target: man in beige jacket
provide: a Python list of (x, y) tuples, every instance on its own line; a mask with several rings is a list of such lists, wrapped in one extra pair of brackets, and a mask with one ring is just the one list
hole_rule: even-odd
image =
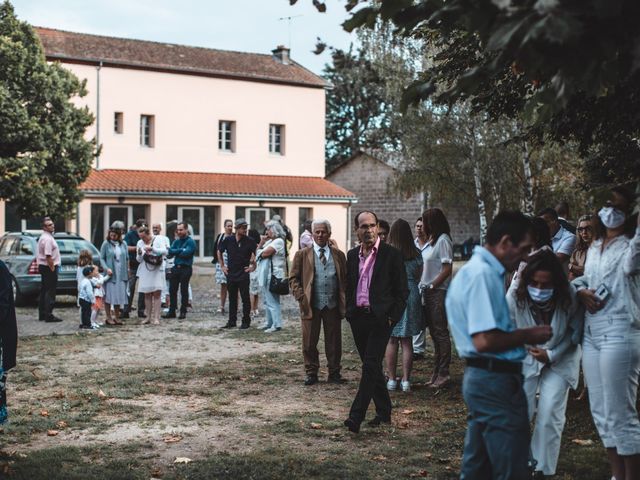
[(341, 338), (341, 321), (345, 315), (346, 258), (344, 253), (334, 246), (331, 240), (331, 225), (327, 220), (313, 220), (312, 227), (313, 245), (299, 250), (294, 257), (289, 278), (291, 291), (295, 299), (299, 302), (302, 320), (303, 353), (306, 377), (304, 385), (312, 385), (318, 382), (319, 356), (317, 346), (319, 339), (321, 323), (324, 327), (325, 347), (329, 373), (328, 383), (342, 383), (341, 366), (342, 343)]

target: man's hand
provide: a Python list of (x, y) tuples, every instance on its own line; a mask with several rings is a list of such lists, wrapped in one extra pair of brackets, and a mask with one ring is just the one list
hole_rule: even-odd
[(545, 364), (550, 363), (550, 359), (549, 358), (546, 350), (539, 348), (533, 347), (528, 350), (531, 355), (538, 361)]
[(229, 270), (227, 266), (226, 265), (221, 267), (222, 272), (226, 275), (224, 276), (228, 275)]
[(525, 333), (525, 341), (524, 343), (533, 345), (538, 344), (543, 344), (551, 338), (552, 334), (552, 329), (550, 325), (543, 325), (539, 326), (531, 327), (522, 329)]
[(577, 295), (580, 300), (585, 306), (590, 313), (594, 313), (603, 308), (605, 304), (599, 300), (595, 294), (593, 289), (582, 289), (577, 292)]

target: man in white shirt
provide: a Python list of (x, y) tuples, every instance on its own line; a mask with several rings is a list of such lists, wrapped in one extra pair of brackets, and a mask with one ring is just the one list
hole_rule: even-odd
[[(426, 262), (428, 253), (432, 246), (429, 241), (429, 238), (423, 226), (423, 221), (421, 216), (416, 220), (415, 227), (415, 231), (416, 237), (414, 241), (417, 249), (421, 252), (424, 265)], [(419, 360), (424, 358), (424, 355), (426, 343), (426, 322), (423, 317), (422, 324), (425, 325), (421, 332), (413, 337), (413, 354), (414, 360)]]
[(576, 236), (561, 226), (557, 212), (552, 208), (547, 208), (539, 212), (538, 216), (546, 222), (549, 228), (552, 244), (552, 248), (557, 257), (563, 265), (567, 264), (575, 246)]

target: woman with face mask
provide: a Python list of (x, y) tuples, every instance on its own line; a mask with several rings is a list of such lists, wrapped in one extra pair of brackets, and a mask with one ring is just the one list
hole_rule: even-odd
[(531, 444), (531, 454), (536, 463), (534, 479), (555, 474), (559, 453), (569, 389), (577, 386), (579, 373), (581, 328), (583, 314), (574, 292), (565, 275), (563, 267), (551, 249), (542, 249), (530, 256), (518, 279), (513, 282), (507, 294), (507, 301), (512, 319), (519, 329), (542, 325), (551, 325), (554, 334), (544, 345), (527, 345), (528, 354), (523, 363), (524, 390), (527, 397), (529, 419), (534, 421), (534, 429)]
[(631, 213), (635, 195), (623, 187), (616, 187), (611, 190), (611, 199), (598, 213), (595, 223), (595, 238), (588, 251), (583, 275), (573, 281), (578, 296), (587, 309), (585, 316), (583, 348), (583, 369), (588, 391), (592, 416), (611, 463), (612, 475), (617, 480), (640, 479), (640, 424), (636, 407), (638, 380), (640, 372), (640, 223)]

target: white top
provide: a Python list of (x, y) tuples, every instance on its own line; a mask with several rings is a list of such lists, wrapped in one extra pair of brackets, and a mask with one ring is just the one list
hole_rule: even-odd
[(423, 265), (427, 263), (427, 256), (429, 253), (430, 248), (431, 250), (431, 244), (428, 242), (426, 243), (422, 246), (420, 246), (420, 243), (417, 238), (413, 238), (413, 243), (415, 243), (416, 247), (420, 252), (422, 255), (422, 263)]
[(569, 256), (573, 253), (576, 241), (576, 236), (561, 226), (557, 233), (551, 238), (552, 244), (552, 248), (554, 253), (558, 253), (565, 254)]
[[(575, 295), (575, 290), (570, 287), (571, 305), (567, 310), (556, 307), (551, 318), (552, 336), (547, 342), (537, 346), (546, 350), (550, 361), (550, 367), (553, 371), (566, 380), (571, 387), (575, 389), (578, 383), (581, 352), (579, 344), (583, 311)], [(518, 281), (512, 283), (507, 293), (507, 301), (511, 318), (519, 328), (525, 328), (532, 327), (537, 325), (531, 312), (531, 308), (528, 299), (522, 309), (518, 306), (516, 294)], [(531, 354), (528, 353), (523, 362), (523, 374), (525, 378), (539, 376), (545, 364), (535, 359)]]
[[(154, 236), (154, 241), (158, 243), (160, 245), (164, 245), (167, 250), (167, 252), (170, 247), (171, 243), (168, 237), (162, 234)], [(173, 264), (173, 258), (168, 260), (166, 256), (164, 256), (163, 267), (166, 269), (167, 266), (170, 262), (172, 267)]]
[[(263, 287), (268, 286), (271, 278), (271, 263), (273, 263), (273, 275), (281, 279), (285, 277), (285, 244), (283, 238), (277, 238), (266, 241), (264, 245), (256, 251), (256, 256), (259, 260), (258, 271), (258, 277), (259, 285)], [(261, 253), (270, 246), (276, 251), (272, 256), (264, 258), (260, 257)]]
[[(453, 247), (451, 237), (446, 234), (441, 234), (433, 247), (423, 250), (423, 258), (424, 264), (423, 271), (420, 283), (427, 285), (433, 282), (436, 277), (441, 273), (443, 264), (452, 264), (453, 258)], [(451, 280), (451, 275), (437, 288), (446, 290)]]
[(99, 274), (95, 277), (91, 277), (91, 282), (94, 289), (94, 295), (97, 297), (103, 297), (105, 293), (103, 287), (104, 283), (108, 281), (111, 277), (108, 275), (104, 276)]
[(596, 290), (603, 283), (610, 293), (603, 308), (594, 314), (587, 312), (586, 315), (591, 317), (606, 316), (611, 319), (626, 319), (632, 322), (635, 326), (640, 327), (640, 228), (636, 228), (635, 236), (630, 239), (622, 234), (613, 240), (602, 250), (603, 239), (596, 240), (592, 243), (587, 253), (584, 275), (572, 281), (578, 290), (585, 288)]
[[(165, 262), (157, 266), (151, 265), (143, 260), (144, 249), (146, 245), (142, 239), (137, 242), (136, 249), (136, 258), (139, 263), (137, 271), (137, 277), (139, 278), (138, 287), (139, 292), (144, 293), (150, 293), (163, 289), (165, 285)], [(156, 240), (156, 237), (153, 237), (151, 243), (152, 249), (151, 254), (165, 257), (167, 253), (166, 245), (162, 242)]]

